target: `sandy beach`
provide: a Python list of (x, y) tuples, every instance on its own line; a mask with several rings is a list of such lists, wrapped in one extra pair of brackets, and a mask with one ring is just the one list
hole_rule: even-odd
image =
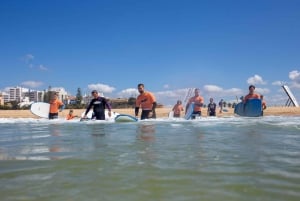
[[(264, 112), (264, 116), (300, 116), (300, 107), (268, 107)], [(29, 111), (31, 110), (0, 110), (0, 118), (38, 118), (38, 117), (34, 115)], [(156, 109), (157, 117), (159, 118), (168, 117), (168, 115), (171, 110), (171, 108), (158, 108)], [(122, 114), (127, 114), (135, 116), (134, 115), (134, 109), (113, 109), (113, 111)], [(217, 116), (230, 116), (234, 115), (233, 110), (233, 108), (229, 108), (228, 111), (229, 112), (217, 113)], [(74, 112), (75, 115), (80, 115), (86, 110), (84, 109), (75, 109)], [(59, 113), (60, 118), (61, 117), (65, 117), (68, 113), (68, 109), (65, 110)], [(205, 107), (202, 111), (202, 115), (203, 117), (207, 116), (206, 112), (206, 108)], [(185, 113), (182, 113), (182, 117), (183, 115)]]

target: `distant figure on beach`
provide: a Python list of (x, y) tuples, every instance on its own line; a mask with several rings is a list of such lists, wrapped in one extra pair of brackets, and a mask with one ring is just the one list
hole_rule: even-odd
[(74, 115), (73, 112), (72, 108), (71, 110), (70, 108), (68, 115), (66, 116), (66, 120), (70, 120), (75, 118), (79, 116), (78, 115)]
[(195, 119), (197, 115), (198, 116), (201, 116), (201, 109), (204, 103), (204, 99), (201, 95), (200, 97), (200, 89), (196, 88), (194, 91), (195, 95), (189, 99), (189, 100), (186, 106), (186, 110), (184, 111), (187, 111), (189, 107), (189, 106), (193, 101), (194, 103), (194, 109), (192, 114), (191, 119)]
[(87, 118), (87, 115), (90, 109), (93, 107), (93, 114), (92, 119), (101, 120), (105, 120), (105, 111), (106, 107), (109, 111), (108, 114), (110, 118), (111, 116), (111, 108), (110, 104), (109, 104), (107, 99), (103, 97), (100, 97), (97, 90), (93, 90), (91, 93), (94, 98), (91, 100), (85, 112), (84, 119)]
[(263, 109), (264, 111), (267, 107), (265, 99), (264, 101), (264, 96), (262, 95), (260, 96), (262, 103), (262, 112), (261, 116), (263, 116)]
[(214, 103), (213, 98), (210, 98), (210, 102), (207, 107), (207, 116), (216, 116), (216, 106), (217, 106), (215, 102)]
[(222, 113), (223, 107), (223, 99), (221, 99), (218, 104), (220, 109), (219, 112), (220, 113)]
[(140, 83), (139, 85), (138, 83), (138, 90), (140, 94), (137, 98), (136, 101), (135, 113), (136, 119), (138, 116), (140, 106), (142, 108), (141, 119), (141, 120), (146, 119), (152, 118), (156, 118), (156, 114), (155, 110), (157, 105), (155, 96), (150, 92), (144, 90), (144, 84)]
[(184, 111), (183, 104), (182, 106), (182, 101), (180, 100), (179, 99), (175, 105), (174, 105), (172, 110), (174, 113), (173, 117), (179, 118), (181, 114), (181, 111)]
[(246, 100), (253, 99), (260, 99), (260, 95), (254, 92), (255, 91), (255, 87), (254, 85), (250, 85), (249, 88), (249, 93), (243, 98), (243, 102), (245, 103), (248, 101)]
[(58, 117), (58, 112), (61, 112), (64, 108), (64, 103), (58, 99), (58, 93), (54, 93), (49, 103), (50, 105), (49, 115), (49, 119), (57, 119)]

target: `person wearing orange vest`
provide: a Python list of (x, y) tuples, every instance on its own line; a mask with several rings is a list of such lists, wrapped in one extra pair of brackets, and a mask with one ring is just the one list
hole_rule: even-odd
[(50, 105), (49, 115), (49, 119), (56, 119), (58, 118), (58, 114), (59, 110), (61, 112), (64, 108), (64, 103), (58, 99), (58, 94), (56, 93), (55, 92), (49, 103)]
[(155, 109), (157, 105), (155, 96), (150, 92), (144, 90), (144, 84), (138, 84), (138, 90), (140, 94), (137, 98), (136, 100), (135, 115), (137, 118), (138, 116), (140, 106), (142, 108), (141, 119), (141, 120), (151, 118), (156, 118), (156, 114)]
[(67, 120), (70, 120), (75, 118), (79, 116), (78, 115), (74, 115), (73, 112), (73, 110), (71, 109), (66, 117)]

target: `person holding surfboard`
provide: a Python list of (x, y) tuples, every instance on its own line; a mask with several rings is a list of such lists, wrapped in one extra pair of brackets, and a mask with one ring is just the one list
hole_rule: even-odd
[(83, 118), (87, 119), (87, 115), (90, 109), (93, 107), (93, 114), (92, 119), (101, 120), (105, 120), (105, 108), (107, 107), (109, 111), (108, 114), (110, 118), (111, 116), (111, 108), (110, 104), (109, 104), (107, 99), (103, 97), (100, 97), (97, 90), (93, 90), (91, 93), (94, 98), (91, 100), (85, 112), (85, 114)]
[(172, 110), (174, 113), (173, 117), (179, 118), (181, 114), (181, 111), (184, 111), (184, 109), (182, 105), (182, 101), (180, 100), (178, 100), (176, 104), (173, 106)]
[(157, 105), (155, 96), (150, 92), (144, 90), (144, 84), (140, 83), (139, 85), (138, 83), (138, 90), (140, 94), (137, 98), (136, 101), (135, 113), (136, 119), (138, 116), (140, 106), (142, 108), (141, 119), (141, 120), (151, 118), (156, 118), (156, 114), (155, 109)]
[(56, 119), (58, 118), (58, 114), (59, 110), (61, 112), (64, 108), (64, 103), (58, 99), (58, 93), (54, 93), (49, 103), (50, 104), (49, 115), (49, 119)]
[(260, 99), (260, 95), (256, 93), (255, 92), (255, 87), (254, 85), (250, 85), (249, 88), (249, 92), (243, 99), (243, 103), (245, 103), (248, 101), (246, 100), (253, 99)]
[(194, 109), (192, 114), (191, 119), (195, 119), (197, 115), (198, 116), (201, 116), (201, 109), (203, 105), (204, 101), (204, 99), (201, 95), (200, 97), (200, 89), (196, 88), (194, 91), (195, 95), (189, 99), (189, 100), (186, 106), (186, 111), (187, 111), (191, 103), (194, 103)]

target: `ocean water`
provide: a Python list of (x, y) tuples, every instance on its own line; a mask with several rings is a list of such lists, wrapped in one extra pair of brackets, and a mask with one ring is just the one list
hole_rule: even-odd
[(222, 118), (203, 118), (191, 121), (176, 119), (160, 119), (130, 123), (122, 123), (91, 121), (82, 122), (61, 120), (15, 119), (9, 119), (0, 118), (0, 201), (38, 200), (47, 201), (80, 201), (85, 200), (100, 201), (193, 201), (197, 200), (216, 201), (254, 201), (258, 200), (267, 201), (300, 201), (300, 117), (267, 116), (269, 117), (251, 118), (232, 117)]

